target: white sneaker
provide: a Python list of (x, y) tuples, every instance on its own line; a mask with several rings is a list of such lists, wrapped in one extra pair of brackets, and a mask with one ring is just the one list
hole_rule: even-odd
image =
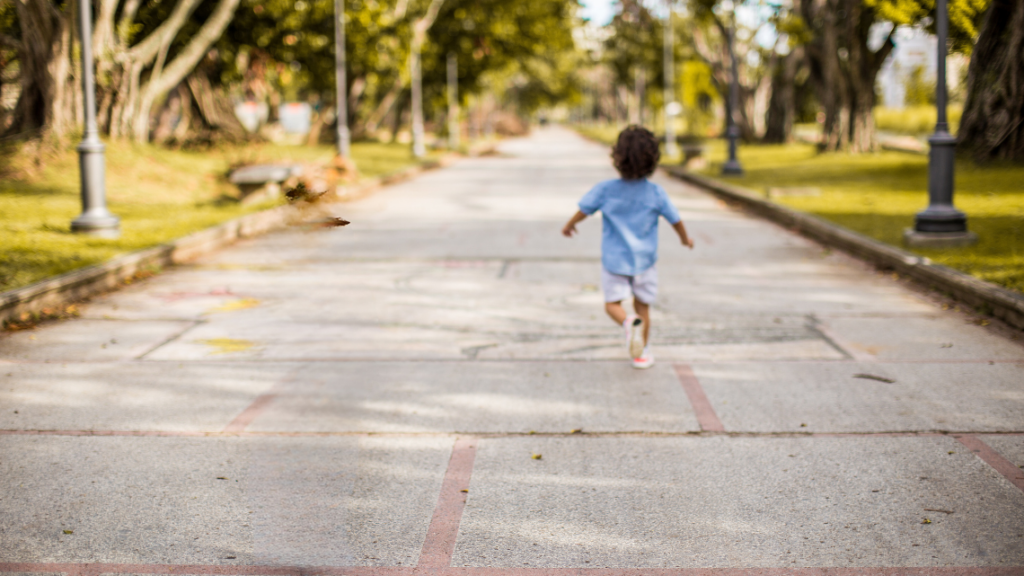
[(629, 316), (623, 324), (626, 329), (628, 350), (631, 358), (637, 358), (641, 356), (645, 348), (643, 332), (644, 332), (644, 321), (639, 316)]
[(644, 347), (641, 354), (637, 357), (633, 358), (633, 367), (639, 369), (647, 369), (654, 365), (655, 361), (654, 356), (647, 347)]

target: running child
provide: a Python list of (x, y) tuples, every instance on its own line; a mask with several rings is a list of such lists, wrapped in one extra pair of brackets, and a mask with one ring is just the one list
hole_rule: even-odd
[[(579, 209), (565, 225), (561, 233), (568, 238), (576, 233), (575, 225), (599, 210), (602, 214), (602, 284), (607, 314), (625, 329), (630, 356), (635, 368), (648, 368), (655, 363), (648, 344), (650, 325), (650, 306), (656, 299), (658, 283), (656, 264), (658, 247), (658, 217), (663, 217), (670, 223), (684, 245), (692, 250), (693, 242), (688, 236), (677, 210), (662, 187), (646, 179), (656, 170), (660, 157), (659, 142), (649, 130), (633, 125), (622, 131), (612, 152), (613, 163), (621, 178), (598, 183), (579, 201)], [(627, 314), (622, 302), (632, 295), (635, 314)]]

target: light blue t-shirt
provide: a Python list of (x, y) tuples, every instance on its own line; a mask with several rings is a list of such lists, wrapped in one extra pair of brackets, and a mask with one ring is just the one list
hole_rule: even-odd
[(626, 276), (635, 276), (651, 267), (657, 261), (658, 237), (658, 218), (663, 215), (669, 223), (674, 224), (680, 221), (680, 215), (662, 187), (645, 179), (633, 180), (614, 179), (599, 183), (580, 200), (579, 207), (584, 214), (591, 215), (600, 209), (603, 217), (602, 248), (602, 263), (605, 269), (615, 274)]

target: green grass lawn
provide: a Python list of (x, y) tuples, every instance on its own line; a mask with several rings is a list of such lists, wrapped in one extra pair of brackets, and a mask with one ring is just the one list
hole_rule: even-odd
[[(884, 152), (863, 155), (818, 154), (813, 145), (794, 144), (763, 146), (741, 146), (738, 157), (747, 173), (741, 177), (722, 180), (762, 193), (769, 187), (792, 188), (820, 188), (820, 196), (779, 198), (772, 200), (795, 209), (814, 214), (861, 233), (892, 245), (901, 246), (903, 229), (913, 226), (913, 215), (927, 206), (927, 157), (899, 152)], [(955, 173), (955, 205), (968, 214), (968, 227), (980, 236), (975, 246), (952, 249), (913, 249), (916, 253), (940, 263), (1014, 290), (1024, 291), (1024, 166), (1004, 165), (979, 166), (968, 161), (959, 161)], [(720, 179), (720, 168), (726, 157), (725, 143), (720, 140), (707, 141), (709, 165), (700, 173)], [(613, 140), (616, 133), (614, 127), (585, 130), (587, 135), (606, 142)]]
[[(105, 240), (69, 233), (70, 221), (80, 214), (78, 158), (74, 148), (43, 155), (40, 163), (23, 151), (8, 150), (0, 170), (0, 291), (12, 289), (84, 266), (96, 264), (125, 253), (150, 247), (273, 205), (269, 203), (244, 207), (232, 199), (238, 192), (225, 178), (231, 165), (277, 162), (328, 162), (335, 152), (331, 146), (286, 146), (262, 144), (197, 151), (174, 150), (116, 142), (108, 144), (106, 153), (108, 206), (121, 220), (121, 237), (116, 240)], [(351, 151), (363, 178), (390, 173), (415, 164), (407, 144), (354, 143)]]

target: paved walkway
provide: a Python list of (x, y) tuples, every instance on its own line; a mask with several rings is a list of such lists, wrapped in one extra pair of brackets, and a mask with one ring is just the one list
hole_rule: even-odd
[(404, 575), (503, 576), (762, 574), (878, 574), (880, 567), (918, 567), (885, 574), (1023, 574), (1024, 567), (1024, 347), (856, 262), (765, 222), (744, 216), (680, 184), (661, 177), (698, 243), (690, 253), (663, 227), (662, 296), (654, 311), (656, 366), (647, 372), (630, 368), (618, 332), (603, 315), (599, 281), (599, 221), (587, 221), (573, 241), (559, 236), (560, 227), (591, 183), (614, 176), (605, 150), (556, 127), (503, 145), (503, 156), (467, 160), (341, 208), (353, 225), (327, 232), (294, 230), (254, 239), (92, 302), (81, 318), (0, 337), (0, 572), (98, 574)]

